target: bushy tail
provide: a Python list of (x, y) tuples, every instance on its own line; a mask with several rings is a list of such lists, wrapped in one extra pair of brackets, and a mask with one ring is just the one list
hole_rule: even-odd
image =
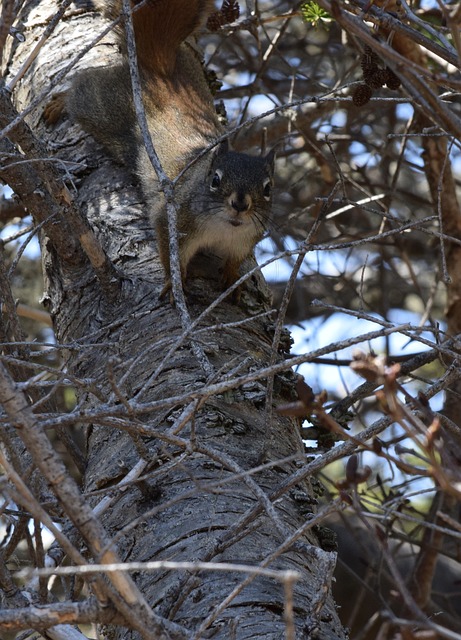
[[(151, 70), (158, 74), (170, 76), (174, 68), (178, 48), (183, 41), (203, 24), (209, 14), (213, 9), (213, 0), (147, 0), (143, 1), (132, 1), (132, 13), (137, 49), (138, 62), (140, 66)], [(106, 5), (106, 11), (111, 17), (115, 17), (121, 6), (120, 0), (116, 0)]]

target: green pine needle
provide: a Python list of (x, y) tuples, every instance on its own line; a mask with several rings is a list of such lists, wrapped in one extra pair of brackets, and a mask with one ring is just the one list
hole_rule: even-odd
[(310, 22), (311, 26), (316, 27), (320, 24), (323, 26), (327, 26), (332, 20), (330, 15), (313, 0), (305, 3), (301, 7), (301, 11), (303, 18), (306, 22)]

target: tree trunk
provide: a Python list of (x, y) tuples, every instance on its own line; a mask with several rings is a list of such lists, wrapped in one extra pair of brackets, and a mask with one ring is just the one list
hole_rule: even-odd
[[(321, 549), (315, 533), (316, 498), (308, 473), (297, 421), (277, 415), (275, 407), (296, 397), (293, 372), (277, 367), (272, 397), (265, 392), (268, 375), (259, 373), (270, 364), (283, 362), (283, 347), (273, 347), (274, 324), (268, 313), (267, 294), (257, 276), (251, 276), (240, 306), (224, 301), (212, 308), (208, 307), (221, 292), (212, 274), (220, 269), (213, 255), (197, 261), (187, 300), (190, 318), (158, 297), (164, 281), (153, 233), (138, 189), (126, 169), (115, 166), (92, 139), (65, 119), (53, 130), (46, 130), (40, 118), (45, 101), (26, 118), (33, 132), (48, 144), (48, 157), (37, 164), (42, 173), (59, 182), (59, 175), (45, 174), (53, 167), (59, 171), (80, 211), (88, 220), (109, 262), (94, 259), (98, 248), (81, 220), (63, 206), (47, 226), (41, 242), (46, 285), (45, 300), (54, 320), (57, 342), (63, 345), (67, 370), (77, 379), (78, 408), (54, 421), (64, 427), (77, 423), (87, 428), (87, 462), (83, 491), (98, 493), (89, 498), (122, 562), (164, 561), (248, 565), (247, 570), (189, 567), (137, 571), (133, 576), (138, 589), (153, 609), (166, 638), (281, 638), (345, 638), (329, 592), (335, 554)], [(103, 30), (104, 22), (91, 11), (67, 11), (15, 88), (12, 100), (19, 112), (46, 89), (73, 56)], [(15, 40), (4, 59), (9, 83), (31, 51), (58, 5), (48, 0), (30, 3), (23, 9), (24, 43)], [(81, 66), (99, 65), (117, 53), (111, 34), (84, 56)], [(105, 627), (106, 638), (161, 637), (142, 622), (135, 632), (126, 625)], [(10, 186), (28, 207), (29, 192), (10, 167)], [(143, 473), (123, 491), (110, 489), (134, 469)], [(82, 532), (92, 561), (98, 563), (105, 552)], [(70, 258), (63, 238), (79, 238), (83, 248)], [(297, 572), (291, 599), (289, 569)], [(257, 576), (254, 567), (270, 570)], [(100, 502), (103, 495), (112, 499), (108, 504)], [(16, 128), (10, 138), (18, 143)], [(73, 519), (67, 503), (63, 510)], [(106, 271), (111, 262), (116, 271)]]

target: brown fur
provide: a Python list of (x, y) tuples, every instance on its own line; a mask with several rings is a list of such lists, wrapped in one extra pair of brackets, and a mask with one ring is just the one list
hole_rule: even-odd
[[(213, 6), (212, 0), (149, 0), (132, 11), (143, 100), (149, 131), (164, 171), (172, 180), (205, 148), (223, 133), (214, 108), (212, 96), (196, 51), (183, 41), (196, 30)], [(252, 252), (255, 245), (262, 237), (270, 208), (274, 153), (263, 159), (230, 152), (223, 145), (218, 153), (206, 155), (184, 174), (176, 189), (176, 198), (180, 208), (178, 221), (180, 264), (182, 274), (185, 279), (189, 262), (200, 249), (210, 249), (223, 258), (223, 282), (227, 287), (238, 278), (240, 265)], [(75, 120), (140, 179), (152, 222), (156, 229), (159, 253), (166, 275), (165, 292), (170, 288), (170, 272), (168, 222), (163, 194), (142, 142), (133, 102), (128, 62), (123, 57), (121, 63), (114, 66), (84, 70), (76, 76), (65, 98), (62, 93), (47, 109), (44, 116), (54, 121), (64, 104), (71, 117)], [(105, 15), (113, 19), (121, 12), (121, 0), (113, 0), (104, 6)], [(118, 28), (120, 42), (124, 48), (124, 30)]]

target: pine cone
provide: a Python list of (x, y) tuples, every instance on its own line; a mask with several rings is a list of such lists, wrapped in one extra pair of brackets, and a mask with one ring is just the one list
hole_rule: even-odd
[(224, 0), (221, 8), (221, 12), (227, 23), (233, 22), (239, 18), (240, 12), (239, 3), (235, 0)]
[(375, 52), (367, 45), (365, 45), (363, 53), (361, 59), (361, 65), (364, 76), (366, 73), (375, 71), (379, 66), (379, 58)]
[(219, 30), (226, 22), (223, 15), (222, 15), (221, 11), (217, 11), (210, 15), (207, 20), (206, 24), (207, 30), (214, 32)]
[(373, 94), (372, 88), (368, 85), (364, 83), (360, 83), (355, 89), (352, 95), (352, 100), (355, 106), (362, 106), (368, 103)]
[(218, 31), (223, 26), (237, 20), (240, 14), (240, 9), (237, 0), (224, 0), (220, 11), (215, 12), (209, 16), (206, 25), (210, 31)]
[(401, 86), (401, 82), (397, 75), (390, 69), (387, 66), (385, 70), (386, 74), (386, 79), (385, 83), (388, 88), (392, 90), (396, 90)]
[(386, 83), (388, 76), (384, 69), (377, 67), (373, 71), (363, 72), (363, 78), (364, 82), (373, 89), (381, 88)]

